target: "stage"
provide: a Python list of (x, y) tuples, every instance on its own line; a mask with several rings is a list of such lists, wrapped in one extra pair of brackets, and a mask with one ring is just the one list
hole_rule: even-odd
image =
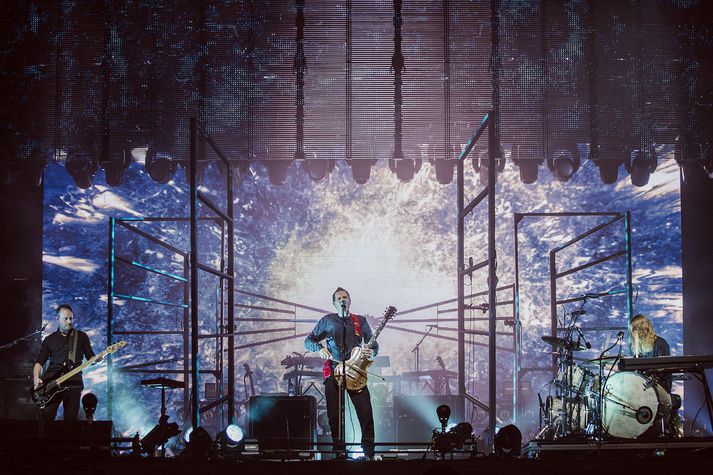
[(410, 460), (352, 461), (295, 461), (251, 460), (210, 461), (185, 458), (163, 459), (136, 459), (129, 457), (93, 458), (87, 454), (81, 456), (50, 458), (35, 457), (23, 458), (8, 457), (3, 460), (3, 473), (20, 474), (35, 473), (41, 470), (48, 473), (151, 474), (199, 474), (207, 475), (228, 473), (290, 475), (339, 473), (345, 475), (368, 473), (372, 475), (392, 475), (396, 473), (406, 473), (410, 475), (431, 474), (521, 474), (540, 473), (547, 474), (644, 473), (649, 474), (664, 473), (669, 474), (685, 468), (687, 473), (710, 473), (713, 468), (713, 451), (709, 444), (704, 448), (682, 450), (655, 456), (652, 449), (647, 456), (635, 450), (600, 451), (570, 449), (553, 457), (531, 459), (519, 458), (479, 457), (461, 460)]

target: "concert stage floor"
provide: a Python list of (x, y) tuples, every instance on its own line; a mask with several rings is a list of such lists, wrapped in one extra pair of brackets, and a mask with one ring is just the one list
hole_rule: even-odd
[(337, 473), (341, 475), (388, 475), (405, 474), (409, 475), (514, 474), (628, 474), (675, 474), (685, 471), (686, 475), (702, 473), (713, 474), (713, 440), (695, 447), (690, 441), (674, 450), (667, 449), (656, 453), (655, 444), (639, 444), (635, 447), (622, 447), (617, 450), (593, 450), (585, 444), (539, 444), (541, 449), (548, 446), (551, 450), (540, 451), (552, 456), (533, 458), (515, 458), (481, 457), (463, 460), (392, 460), (370, 461), (274, 461), (260, 460), (224, 461), (206, 461), (187, 458), (159, 459), (110, 457), (106, 458), (92, 458), (90, 454), (51, 458), (37, 454), (33, 457), (14, 457), (6, 453), (0, 464), (0, 473), (16, 474), (45, 473), (61, 473), (141, 475), (179, 474), (204, 475), (238, 473), (242, 475), (317, 475)]

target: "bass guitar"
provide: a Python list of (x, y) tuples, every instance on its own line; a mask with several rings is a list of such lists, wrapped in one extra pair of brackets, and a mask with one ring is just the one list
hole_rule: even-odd
[(36, 388), (30, 388), (32, 400), (41, 408), (45, 407), (59, 394), (68, 389), (63, 383), (73, 376), (80, 372), (88, 366), (92, 364), (98, 359), (115, 352), (126, 345), (125, 340), (111, 345), (99, 354), (94, 356), (82, 364), (75, 367), (65, 366), (57, 372), (43, 380), (43, 383)]
[[(341, 387), (345, 378), (346, 380), (346, 389), (353, 391), (359, 391), (365, 387), (367, 382), (367, 370), (374, 362), (362, 354), (362, 347), (355, 347), (352, 351), (349, 359), (345, 362), (333, 360), (336, 364), (334, 373), (335, 379)], [(382, 320), (365, 347), (371, 349), (374, 345), (378, 337), (388, 321), (394, 317), (397, 311), (396, 307), (390, 306), (385, 310)], [(343, 367), (346, 378), (342, 377)]]

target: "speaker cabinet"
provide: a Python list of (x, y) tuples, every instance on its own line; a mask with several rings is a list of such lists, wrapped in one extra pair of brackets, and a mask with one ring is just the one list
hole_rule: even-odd
[(257, 439), (259, 450), (313, 450), (316, 439), (316, 424), (317, 416), (315, 396), (255, 396), (250, 398), (248, 410), (248, 436)]
[(10, 458), (15, 457), (56, 458), (60, 459), (75, 456), (106, 457), (110, 455), (112, 431), (112, 421), (57, 421), (42, 423), (38, 421), (20, 420), (0, 420), (0, 454)]
[(433, 433), (433, 429), (442, 427), (436, 414), (436, 408), (443, 404), (448, 405), (451, 409), (450, 423), (464, 422), (464, 398), (454, 395), (445, 395), (437, 396), (430, 395), (426, 396), (394, 396), (394, 407), (396, 426), (397, 442), (422, 442), (431, 440)]

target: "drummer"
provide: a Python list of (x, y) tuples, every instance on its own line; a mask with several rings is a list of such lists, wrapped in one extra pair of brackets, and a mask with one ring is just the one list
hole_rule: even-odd
[[(667, 341), (662, 337), (656, 334), (650, 320), (642, 314), (638, 314), (629, 321), (629, 348), (633, 357), (647, 357), (670, 356), (670, 347)], [(672, 388), (672, 378), (670, 374), (660, 375), (659, 383), (666, 391), (670, 393)]]

